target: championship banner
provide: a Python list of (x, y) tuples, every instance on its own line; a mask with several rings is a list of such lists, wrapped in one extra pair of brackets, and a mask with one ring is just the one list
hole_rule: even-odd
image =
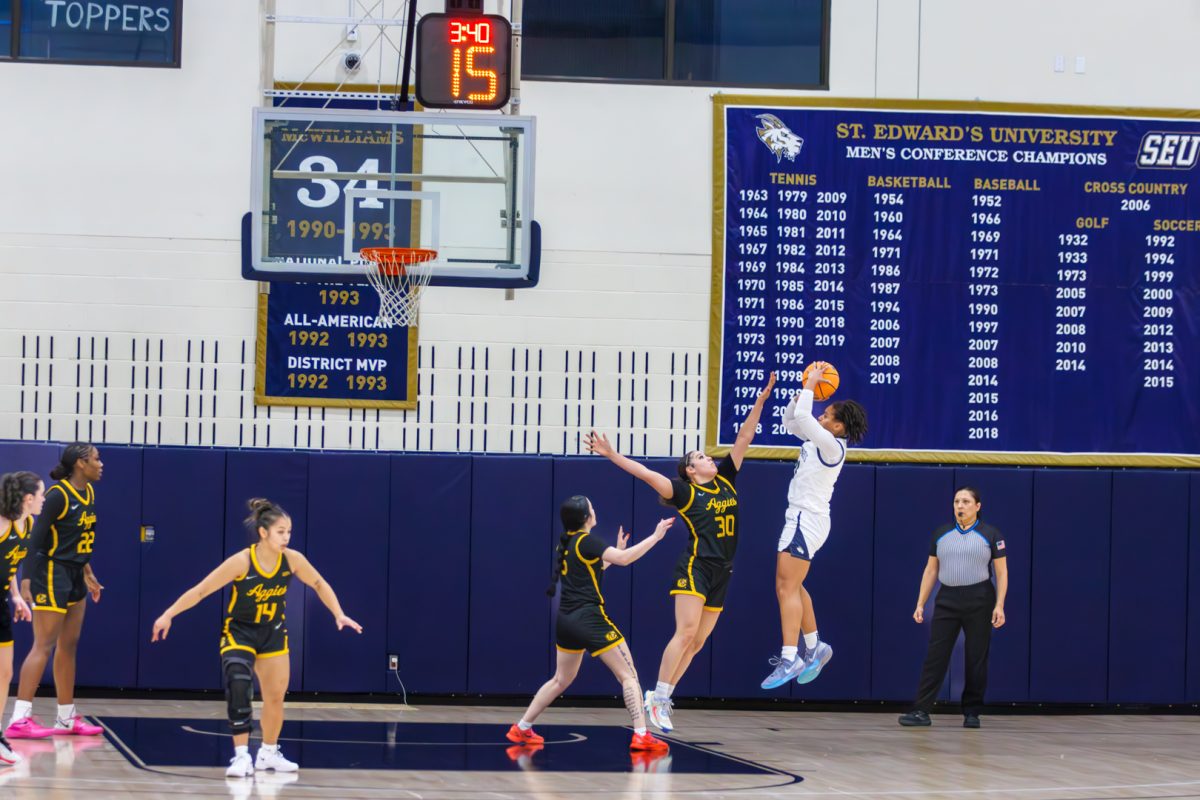
[(832, 400), (854, 398), (867, 408), (871, 432), (854, 456), (859, 460), (1026, 464), (1200, 466), (1200, 378), (1197, 289), (1200, 285), (1200, 114), (1178, 111), (982, 104), (716, 96), (714, 110), (713, 284), (707, 443), (716, 450), (729, 447), (771, 369), (780, 379), (750, 453), (762, 457), (794, 456), (800, 442), (783, 428), (781, 416), (806, 364), (821, 359), (837, 366), (842, 384)]

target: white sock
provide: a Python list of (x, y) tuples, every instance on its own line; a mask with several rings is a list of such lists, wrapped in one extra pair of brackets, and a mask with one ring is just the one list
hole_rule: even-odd
[(634, 731), (636, 735), (645, 735), (648, 729), (644, 726), (640, 727), (634, 727)]
[(265, 743), (261, 745), (260, 750), (269, 754), (277, 752), (278, 748), (278, 744), (267, 744)]
[(30, 717), (32, 714), (32, 701), (24, 701), (17, 699), (14, 704), (14, 709), (9, 724), (10, 726), (20, 720)]
[(241, 746), (235, 746), (235, 757), (239, 757), (244, 755), (248, 755), (248, 746), (245, 745)]
[(797, 656), (798, 650), (798, 646), (783, 646), (781, 650), (781, 659), (786, 662), (794, 660)]
[(57, 720), (61, 722), (68, 722), (76, 715), (75, 706), (74, 704), (62, 705), (58, 705)]
[(805, 633), (803, 637), (806, 649), (810, 652), (817, 646), (819, 640), (817, 630), (810, 633)]
[(519, 729), (523, 731), (527, 731), (532, 729), (532, 724), (528, 722), (523, 718), (517, 723)]
[(661, 702), (665, 701), (670, 698), (675, 686), (662, 681), (657, 681), (654, 693), (654, 700)]

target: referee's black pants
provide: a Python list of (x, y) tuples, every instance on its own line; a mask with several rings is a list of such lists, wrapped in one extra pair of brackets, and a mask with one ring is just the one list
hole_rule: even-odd
[(962, 696), (962, 709), (964, 714), (978, 714), (982, 706), (987, 679), (987, 666), (992, 628), (991, 619), (996, 600), (995, 586), (988, 580), (976, 584), (963, 586), (942, 586), (936, 597), (928, 649), (922, 670), (915, 710), (930, 711), (943, 683), (952, 653), (960, 630), (965, 633), (965, 684)]

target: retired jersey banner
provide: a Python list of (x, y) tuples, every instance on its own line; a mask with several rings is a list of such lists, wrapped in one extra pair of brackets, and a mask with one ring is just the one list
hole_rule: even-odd
[(833, 399), (855, 399), (866, 407), (871, 428), (858, 459), (1008, 463), (1200, 466), (1200, 168), (1200, 115), (1189, 112), (1094, 108), (716, 96), (714, 112), (714, 226), (708, 444), (727, 448), (771, 369), (780, 373), (776, 396), (768, 405), (751, 454), (770, 457), (794, 453), (800, 442), (784, 429), (780, 415), (809, 361), (828, 360), (840, 370), (841, 384)]
[(274, 282), (269, 294), (259, 294), (256, 363), (255, 403), (264, 405), (415, 409), (417, 402), (417, 327), (382, 327), (378, 324), (379, 296), (367, 285)]

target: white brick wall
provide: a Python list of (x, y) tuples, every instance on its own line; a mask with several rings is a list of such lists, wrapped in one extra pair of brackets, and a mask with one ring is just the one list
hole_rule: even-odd
[[(0, 153), (4, 153), (4, 191), (0, 193), (0, 438), (265, 447), (575, 453), (580, 432), (594, 425), (619, 437), (622, 450), (641, 455), (674, 455), (702, 441), (707, 377), (711, 230), (712, 88), (525, 82), (522, 113), (538, 116), (537, 217), (545, 229), (542, 284), (507, 301), (499, 290), (433, 288), (423, 303), (419, 409), (405, 412), (254, 407), (253, 383), (256, 287), (240, 279), (240, 216), (248, 210), (250, 108), (259, 102), (259, 4), (242, 0), (207, 0), (186, 5), (181, 70), (147, 70), (11, 63), (0, 65)], [(1189, 0), (1158, 0), (1153, 36), (1130, 38), (1126, 27), (1135, 7), (1124, 0), (1024, 0), (987, 4), (945, 0), (833, 0), (831, 95), (1197, 107), (1200, 83), (1167, 78), (1197, 74), (1200, 51), (1193, 46), (1200, 10)], [(281, 69), (301, 79), (329, 37), (306, 28), (291, 34), (277, 56)], [(1055, 54), (1087, 56), (1087, 74), (1052, 73)], [(302, 0), (280, 0), (279, 13), (305, 13)], [(312, 80), (340, 80), (335, 66), (327, 65)]]

